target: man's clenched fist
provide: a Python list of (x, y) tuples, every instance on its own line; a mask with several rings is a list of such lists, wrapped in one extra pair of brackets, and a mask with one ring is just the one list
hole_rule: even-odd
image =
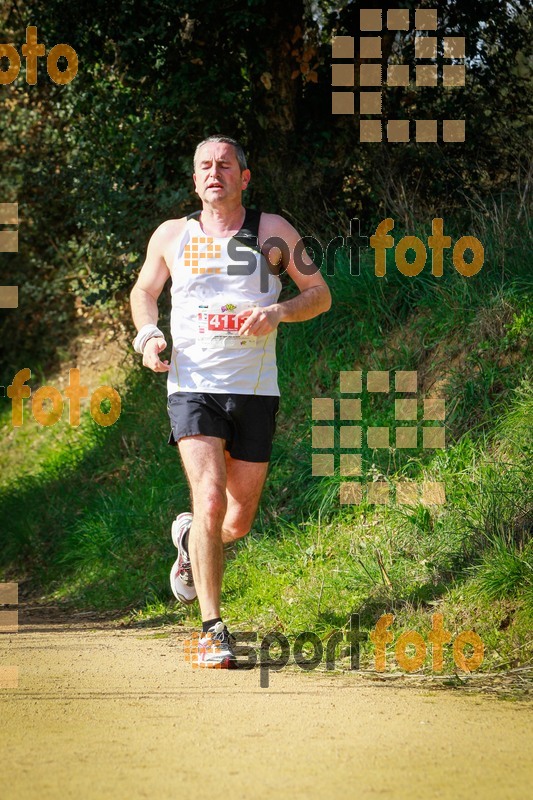
[(152, 337), (147, 342), (144, 348), (143, 355), (143, 365), (149, 368), (155, 372), (168, 372), (170, 369), (170, 364), (168, 360), (160, 361), (159, 354), (168, 347), (164, 337)]

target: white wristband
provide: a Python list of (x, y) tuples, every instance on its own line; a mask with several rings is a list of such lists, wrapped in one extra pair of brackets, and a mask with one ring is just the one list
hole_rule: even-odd
[(145, 345), (150, 338), (159, 337), (164, 338), (164, 334), (156, 325), (150, 324), (145, 324), (139, 331), (132, 343), (135, 351), (140, 354), (143, 354)]

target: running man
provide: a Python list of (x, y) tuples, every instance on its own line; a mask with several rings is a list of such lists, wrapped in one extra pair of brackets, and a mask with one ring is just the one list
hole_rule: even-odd
[[(171, 572), (171, 588), (178, 601), (191, 604), (198, 597), (203, 623), (200, 652), (206, 653), (205, 641), (216, 642), (203, 657), (206, 666), (230, 667), (235, 662), (230, 636), (219, 614), (224, 562), (224, 547), (247, 535), (252, 525), (267, 474), (279, 402), (275, 348), (278, 323), (303, 322), (330, 309), (330, 292), (319, 271), (304, 250), (299, 270), (293, 256), (300, 236), (290, 223), (278, 215), (244, 209), (241, 196), (251, 177), (241, 145), (230, 137), (212, 136), (197, 145), (194, 160), (194, 184), (203, 209), (185, 218), (169, 220), (157, 227), (148, 244), (146, 259), (131, 294), (132, 317), (138, 332), (133, 348), (143, 355), (143, 365), (155, 372), (167, 373), (168, 406), (171, 428), (169, 443), (178, 447), (191, 491), (193, 513), (180, 513), (172, 525), (172, 537), (179, 554)], [(158, 298), (170, 276), (172, 305), (171, 318), (172, 349), (170, 359), (160, 360), (167, 343), (158, 327)], [(279, 303), (280, 273), (287, 272), (300, 291), (298, 295)]]

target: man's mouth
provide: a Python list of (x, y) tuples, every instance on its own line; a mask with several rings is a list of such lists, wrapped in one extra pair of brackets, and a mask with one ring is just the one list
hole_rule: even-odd
[(222, 184), (221, 184), (217, 182), (213, 182), (215, 183), (210, 183), (207, 187), (207, 189), (218, 188), (223, 188)]

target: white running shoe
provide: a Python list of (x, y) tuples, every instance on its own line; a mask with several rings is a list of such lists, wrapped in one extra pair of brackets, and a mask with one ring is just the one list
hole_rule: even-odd
[(189, 604), (193, 603), (197, 596), (196, 590), (194, 584), (192, 569), (189, 555), (183, 544), (183, 539), (185, 535), (190, 528), (193, 517), (191, 513), (187, 512), (178, 515), (172, 525), (172, 540), (178, 551), (178, 556), (170, 572), (170, 582), (172, 591), (175, 597), (181, 602), (185, 604)]
[(198, 646), (197, 667), (228, 669), (235, 667), (236, 663), (236, 658), (232, 648), (233, 638), (229, 633), (223, 622), (219, 621), (206, 632), (202, 634), (198, 641)]

